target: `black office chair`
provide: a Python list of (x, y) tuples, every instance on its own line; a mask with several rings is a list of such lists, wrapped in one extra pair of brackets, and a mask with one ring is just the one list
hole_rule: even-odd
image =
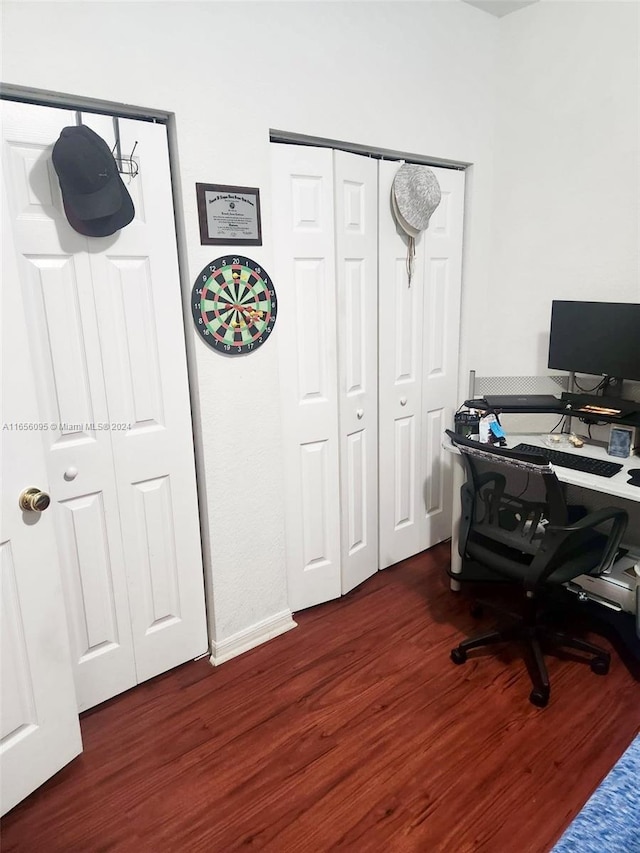
[(566, 506), (563, 487), (545, 458), (476, 442), (447, 430), (451, 442), (461, 453), (468, 477), (461, 490), (462, 509), (459, 536), (459, 550), (462, 560), (462, 580), (467, 569), (473, 577), (473, 567), (489, 569), (495, 578), (508, 579), (523, 586), (525, 594), (523, 613), (507, 624), (464, 641), (450, 652), (455, 664), (464, 664), (470, 649), (511, 640), (524, 641), (530, 651), (533, 665), (530, 671), (533, 687), (529, 698), (533, 704), (543, 707), (549, 702), (550, 686), (541, 645), (570, 648), (591, 654), (590, 667), (597, 674), (607, 674), (611, 655), (602, 648), (555, 630), (546, 621), (543, 606), (562, 584), (582, 574), (597, 574), (607, 569), (615, 557), (627, 524), (627, 513), (619, 508), (606, 508), (586, 514), (585, 509)]

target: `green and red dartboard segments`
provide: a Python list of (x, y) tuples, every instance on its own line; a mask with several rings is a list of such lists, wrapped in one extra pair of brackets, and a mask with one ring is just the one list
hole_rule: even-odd
[(264, 269), (248, 257), (225, 256), (214, 260), (205, 267), (197, 278), (192, 291), (192, 311), (196, 328), (208, 345), (225, 354), (232, 355), (244, 354), (255, 350), (268, 339), (274, 327), (277, 313), (277, 300), (273, 282)]

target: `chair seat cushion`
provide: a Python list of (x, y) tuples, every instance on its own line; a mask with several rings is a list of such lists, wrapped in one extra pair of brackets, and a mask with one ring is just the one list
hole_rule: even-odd
[[(466, 551), (469, 557), (489, 567), (498, 573), (514, 580), (524, 581), (531, 570), (532, 555), (523, 552), (474, 533), (468, 538)], [(563, 553), (560, 565), (546, 577), (545, 582), (555, 584), (561, 584), (580, 575), (589, 573), (598, 566), (606, 543), (606, 537), (592, 530), (589, 537), (584, 539), (572, 553)]]

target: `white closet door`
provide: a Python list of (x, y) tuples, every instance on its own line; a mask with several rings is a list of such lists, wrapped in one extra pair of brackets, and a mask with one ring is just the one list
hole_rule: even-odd
[(274, 246), (277, 268), (274, 278), (278, 295), (278, 318), (277, 335), (280, 354), (285, 468), (289, 605), (295, 611), (341, 595), (340, 546), (339, 459), (336, 308), (332, 152), (328, 149), (272, 144), (272, 169)]
[[(39, 430), (29, 428), (39, 421), (28, 332), (19, 289), (9, 285), (19, 279), (14, 254), (3, 250), (2, 325), (2, 393), (0, 548), (1, 613), (0, 724), (0, 814), (5, 813), (82, 751), (75, 694), (52, 507), (39, 514), (21, 511), (18, 500), (25, 487), (36, 487), (48, 493), (50, 484)], [(2, 217), (6, 228), (10, 220), (3, 184)], [(21, 212), (28, 216), (28, 207)]]
[[(3, 156), (6, 160), (13, 240), (5, 250), (14, 251), (20, 279), (13, 281), (23, 303), (33, 355), (40, 421), (59, 426), (43, 434), (58, 546), (62, 566), (79, 709), (85, 709), (207, 650), (203, 581), (182, 314), (165, 127), (147, 122), (120, 120), (123, 153), (130, 153), (136, 140), (140, 174), (127, 185), (137, 208), (134, 222), (107, 238), (87, 238), (72, 229), (65, 218), (57, 177), (51, 163), (51, 150), (63, 126), (75, 123), (75, 113), (27, 104), (3, 102)], [(81, 119), (114, 146), (113, 119), (85, 113)]]
[(443, 430), (453, 427), (454, 414), (459, 405), (458, 381), (464, 199), (465, 173), (459, 170), (433, 168), (440, 185), (442, 196), (440, 204), (432, 216), (428, 230), (424, 236), (424, 295), (422, 325), (424, 330), (422, 372), (422, 466), (423, 488), (421, 551), (451, 536), (452, 478), (452, 455), (442, 449)]
[(338, 360), (340, 454), (341, 559), (342, 593), (346, 593), (378, 570), (377, 383), (377, 162), (369, 158), (334, 150)]
[(457, 382), (464, 182), (464, 172), (433, 168), (442, 189), (442, 202), (432, 216), (428, 230), (417, 239), (414, 276), (409, 288), (406, 265), (407, 241), (395, 224), (390, 203), (392, 181), (401, 163), (380, 162), (379, 167), (380, 206), (379, 233), (380, 252), (379, 273), (379, 389), (380, 567), (385, 568), (435, 544), (450, 535), (450, 479), (447, 459), (441, 448), (442, 431), (452, 422), (457, 399)]
[[(134, 150), (139, 172), (134, 179), (123, 178), (135, 205), (135, 219), (111, 242), (90, 238), (89, 251), (110, 421), (117, 427), (110, 432), (127, 576), (137, 680), (142, 681), (207, 651), (204, 587), (189, 392), (166, 129), (164, 125), (128, 119), (119, 119), (122, 156)], [(113, 146), (115, 141), (112, 118), (85, 114), (82, 120)]]
[(12, 234), (4, 241), (3, 253), (14, 254), (18, 277), (5, 280), (3, 287), (15, 289), (26, 319), (28, 342), (34, 365), (33, 381), (38, 402), (38, 421), (49, 426), (39, 434), (44, 446), (52, 503), (49, 513), (54, 520), (62, 569), (79, 710), (83, 710), (136, 684), (127, 587), (110, 433), (90, 426), (109, 422), (98, 330), (100, 321), (94, 299), (87, 239), (72, 229), (66, 221), (57, 176), (51, 162), (51, 149), (63, 127), (75, 123), (74, 112), (27, 104), (2, 101), (3, 160)]
[(379, 167), (379, 416), (380, 568), (385, 568), (421, 550), (421, 491), (422, 443), (421, 439), (422, 389), (422, 316), (424, 277), (423, 257), (424, 240), (417, 240), (415, 266), (410, 287), (407, 272), (407, 243), (397, 228), (391, 206), (391, 191), (393, 179), (401, 164), (397, 162), (380, 161)]

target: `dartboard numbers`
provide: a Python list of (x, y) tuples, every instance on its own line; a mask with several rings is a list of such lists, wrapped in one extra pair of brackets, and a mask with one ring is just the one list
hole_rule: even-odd
[(232, 355), (245, 354), (256, 349), (268, 340), (274, 327), (277, 313), (277, 300), (273, 283), (264, 269), (248, 257), (226, 256), (215, 260), (205, 267), (197, 278), (192, 291), (192, 310), (195, 326), (207, 344), (222, 353)]

